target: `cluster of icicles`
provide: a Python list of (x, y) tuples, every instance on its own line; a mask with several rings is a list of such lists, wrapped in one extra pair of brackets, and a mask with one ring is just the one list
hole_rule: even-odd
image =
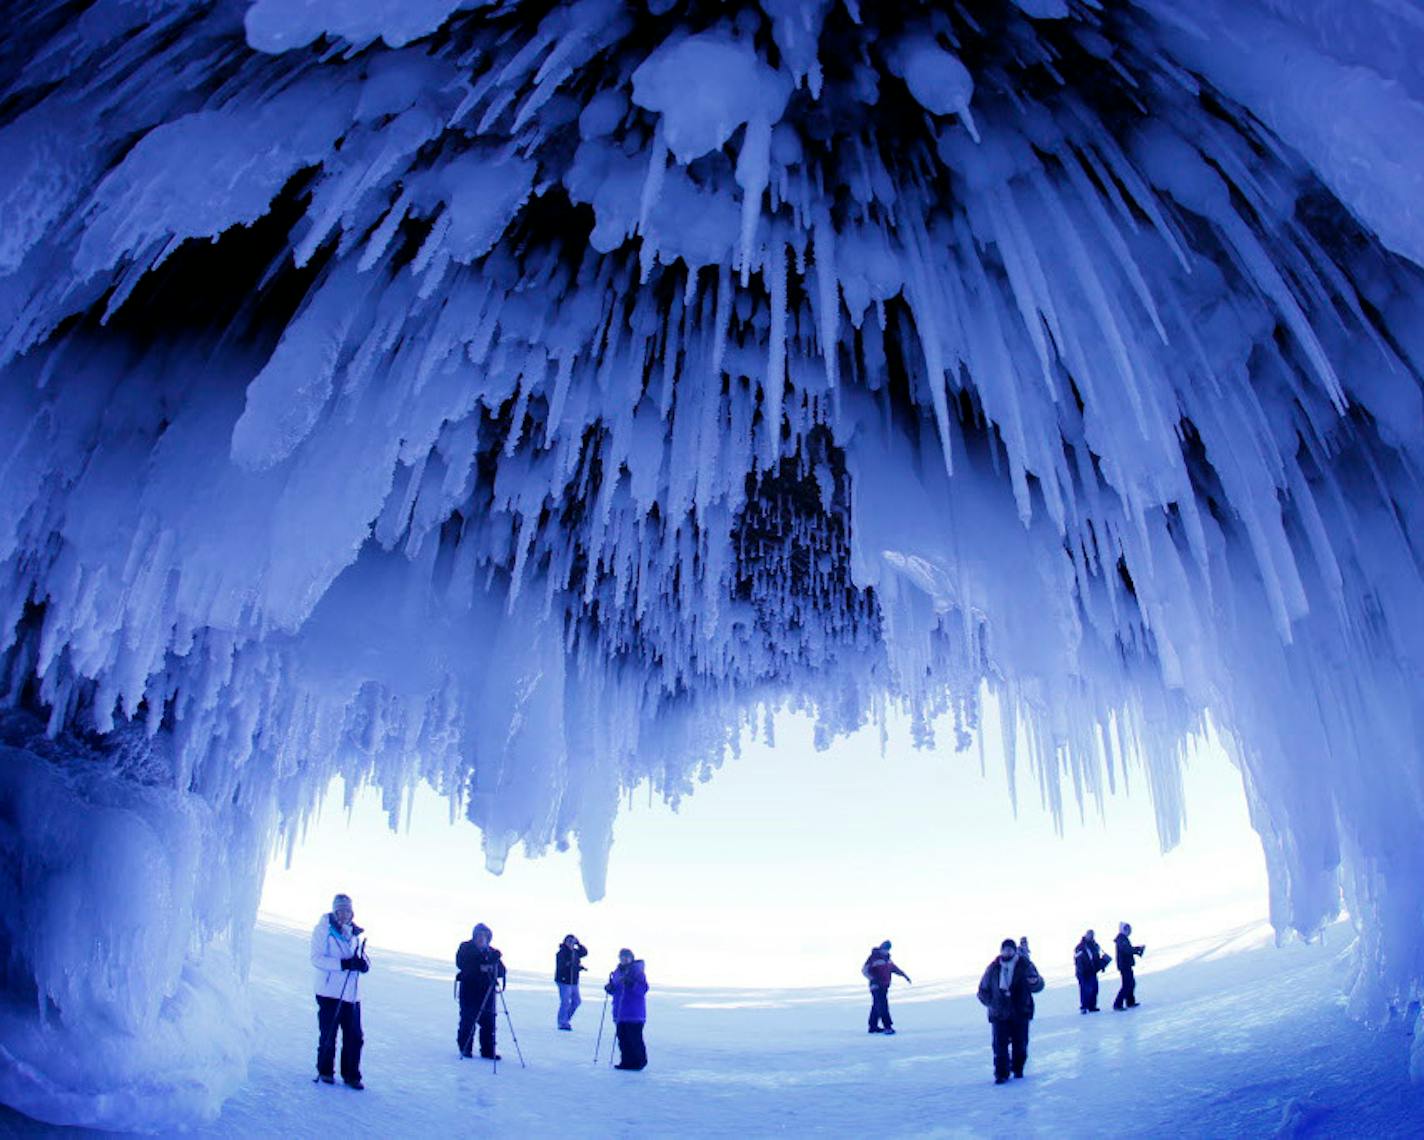
[(0, 624), (8, 701), (43, 710), (53, 730), (162, 741), (173, 783), (228, 811), (299, 818), (336, 771), (399, 794), (425, 777), (480, 824), (495, 869), (511, 846), (580, 845), (589, 892), (599, 895), (619, 794), (645, 780), (676, 799), (766, 710), (792, 702), (838, 733), (903, 706), (926, 743), (941, 716), (967, 744), (989, 690), (1054, 810), (1103, 796), (1129, 764), (1146, 769), (1167, 842), (1177, 833), (1182, 742), (1212, 719), (1236, 751), (1273, 872), (1277, 924), (1311, 933), (1337, 911), (1342, 858), (1352, 910), (1365, 924), (1364, 1010), (1407, 998), (1424, 976), (1421, 763), (1421, 516), (1424, 226), (1417, 221), (1420, 29), (1374, 8), (1330, 19), (1319, 4), (965, 0), (953, 5), (832, 1), (152, 2), (29, 5), (11, 17), (0, 126)]

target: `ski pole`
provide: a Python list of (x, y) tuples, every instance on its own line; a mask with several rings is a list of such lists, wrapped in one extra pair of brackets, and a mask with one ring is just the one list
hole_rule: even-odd
[(507, 1000), (504, 995), (504, 991), (500, 989), (500, 1001), (505, 1013), (506, 1019), (515, 1048), (521, 1064), (521, 1068), (527, 1068), (522, 1054), (522, 1050), (519, 1044), (514, 1026), (508, 1009)]
[[(328, 1028), (330, 1032), (330, 1039), (329, 1043), (334, 1053), (335, 1037), (340, 1015), (340, 1006), (344, 1000), (344, 995), (350, 980), (352, 971), (347, 969), (344, 973), (344, 979), (337, 1005), (333, 1010), (329, 1026), (325, 1027), (319, 1039), (319, 1052), (324, 1051), (328, 1044), (327, 1032)], [(319, 1072), (317, 1077), (313, 1078), (313, 1083), (318, 1083), (323, 1075)]]
[(602, 1010), (593, 1061), (595, 1065), (598, 1063), (599, 1052), (601, 1051), (601, 1039), (607, 1012), (609, 1000), (609, 996), (606, 992)]

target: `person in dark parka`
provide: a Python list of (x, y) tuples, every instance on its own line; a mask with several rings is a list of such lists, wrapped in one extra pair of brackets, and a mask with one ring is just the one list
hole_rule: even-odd
[(461, 944), (456, 954), (458, 999), (460, 1013), (456, 1042), (463, 1057), (471, 1057), (474, 1031), (478, 1024), (481, 1058), (499, 1060), (496, 1050), (496, 1021), (495, 994), (504, 987), (507, 972), (502, 960), (501, 952), (490, 945), (492, 933), (488, 926), (480, 922), (474, 926), (471, 939)]
[(610, 974), (604, 991), (612, 997), (612, 1016), (615, 1024), (620, 1058), (615, 1068), (627, 1071), (643, 1070), (648, 1061), (643, 1034), (647, 1018), (646, 995), (649, 989), (643, 960), (637, 960), (630, 949), (624, 948), (619, 951), (619, 965)]
[(1095, 938), (1095, 932), (1089, 929), (1074, 949), (1074, 966), (1080, 994), (1080, 1013), (1098, 1012), (1099, 975), (1111, 962), (1111, 958), (1103, 953)]
[(1135, 959), (1145, 953), (1145, 946), (1131, 944), (1130, 938), (1132, 930), (1130, 923), (1123, 922), (1115, 939), (1116, 964), (1121, 976), (1121, 987), (1113, 1003), (1113, 1009), (1118, 1011), (1139, 1005), (1135, 997)]
[(907, 984), (911, 984), (910, 977), (891, 960), (891, 942), (887, 940), (871, 950), (861, 972), (869, 984), (872, 1003), (869, 1016), (869, 1033), (882, 1033), (890, 1036), (895, 1034), (888, 1004), (888, 993), (894, 974), (904, 978)]
[(568, 934), (560, 945), (556, 953), (555, 979), (560, 997), (557, 1024), (559, 1030), (572, 1030), (571, 1018), (581, 1003), (579, 988), (579, 975), (586, 969), (581, 961), (589, 952), (574, 934)]
[(1001, 945), (1001, 953), (986, 967), (976, 995), (985, 1008), (992, 1028), (992, 1046), (995, 1084), (1004, 1084), (1011, 1074), (1017, 1078), (1023, 1078), (1029, 1037), (1029, 1027), (1034, 1011), (1033, 995), (1044, 988), (1043, 980), (1030, 960), (1020, 952), (1013, 939), (1005, 939)]

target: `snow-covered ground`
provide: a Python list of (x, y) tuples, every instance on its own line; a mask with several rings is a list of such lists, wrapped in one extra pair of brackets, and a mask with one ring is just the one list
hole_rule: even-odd
[[(866, 1002), (859, 986), (830, 990), (694, 990), (657, 987), (657, 961), (650, 961), (649, 1070), (632, 1075), (613, 1071), (592, 1061), (600, 1004), (587, 1000), (572, 1034), (555, 1031), (552, 985), (533, 974), (513, 976), (507, 999), (529, 1068), (521, 1070), (503, 1018), (500, 1067), (456, 1058), (449, 968), (444, 963), (373, 950), (376, 966), (364, 1007), (366, 1092), (311, 1084), (315, 1032), (303, 934), (264, 924), (257, 931), (252, 983), (260, 1035), (248, 1082), (203, 1136), (435, 1136), (474, 1126), (513, 1136), (843, 1134), (1013, 1136), (1415, 1136), (1424, 1135), (1424, 1091), (1407, 1083), (1405, 1046), (1398, 1029), (1367, 1030), (1346, 1018), (1338, 983), (1349, 934), (1338, 927), (1318, 946), (1270, 947), (1260, 929), (1237, 931), (1148, 957), (1140, 978), (1140, 1009), (1081, 1017), (1072, 985), (1059, 981), (1040, 995), (1026, 1080), (997, 1088), (991, 1081), (987, 1026), (966, 981), (901, 988), (893, 994), (898, 1036), (873, 1038), (864, 1032)], [(0, 1114), (0, 1131), (71, 1135)], [(756, 972), (756, 947), (748, 944), (748, 973)]]

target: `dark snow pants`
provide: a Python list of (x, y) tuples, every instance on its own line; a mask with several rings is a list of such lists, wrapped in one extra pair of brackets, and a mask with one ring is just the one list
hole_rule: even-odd
[(1121, 987), (1113, 1003), (1114, 1010), (1120, 1010), (1126, 1007), (1132, 1007), (1137, 1005), (1135, 997), (1135, 978), (1133, 970), (1129, 969), (1121, 971)]
[(643, 1037), (644, 1022), (625, 1021), (616, 1023), (616, 1032), (620, 1057), (618, 1067), (623, 1069), (640, 1070), (646, 1067), (648, 1059)]
[(496, 997), (492, 989), (487, 989), (477, 997), (473, 994), (467, 995), (462, 994), (459, 1005), (460, 1013), (456, 1044), (464, 1055), (471, 1055), (475, 1027), (477, 1022), (479, 1030), (480, 1055), (485, 1058), (493, 1058), (495, 1054), (496, 1013), (495, 1008)]
[(888, 1005), (888, 989), (872, 986), (870, 991), (872, 1003), (869, 1018), (869, 1029), (874, 1030), (881, 1027), (888, 1029), (893, 1027)]
[(1014, 1076), (1022, 1076), (1026, 1059), (1029, 1036), (1029, 1021), (1024, 1017), (992, 1022), (992, 1047), (995, 1079), (1000, 1080), (1008, 1078), (1011, 1070)]
[(1087, 976), (1078, 976), (1078, 983), (1080, 994), (1080, 1008), (1084, 1010), (1096, 1010), (1098, 1004), (1099, 982), (1097, 974)]
[(360, 1002), (345, 1002), (333, 997), (317, 996), (319, 1032), (319, 1043), (317, 1057), (317, 1070), (320, 1075), (334, 1076), (336, 1033), (340, 1031), (342, 1039), (340, 1070), (344, 1080), (351, 1081), (360, 1080), (360, 1057), (364, 1040), (361, 1027)]

